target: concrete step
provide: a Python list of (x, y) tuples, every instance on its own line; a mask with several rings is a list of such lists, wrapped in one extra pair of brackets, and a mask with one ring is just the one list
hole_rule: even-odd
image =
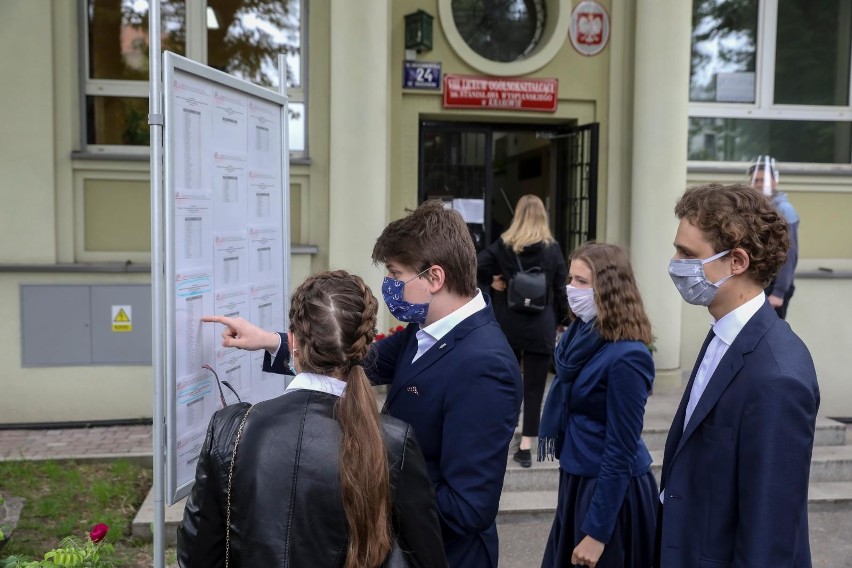
[[(509, 458), (498, 518), (500, 522), (524, 522), (532, 520), (551, 520), (556, 507), (559, 473), (557, 461), (536, 462), (533, 453), (533, 466), (525, 469)], [(852, 513), (852, 446), (828, 446), (814, 449), (809, 490), (809, 509), (813, 512), (843, 511)], [(152, 540), (153, 506), (153, 490), (144, 501), (132, 523), (132, 536), (144, 541)], [(173, 547), (176, 537), (176, 529), (182, 518), (185, 499), (166, 509), (165, 543)], [(660, 466), (656, 461), (651, 470), (659, 477)], [(656, 460), (662, 460), (662, 451), (652, 453)]]
[[(846, 424), (824, 417), (818, 417), (816, 422), (814, 446), (831, 446), (844, 445), (846, 441)], [(663, 421), (652, 417), (646, 420), (642, 438), (650, 451), (665, 449), (665, 443), (671, 423), (671, 419)]]
[[(132, 537), (136, 538), (142, 541), (149, 542), (153, 540), (154, 506), (154, 491), (152, 487), (133, 520), (131, 527)], [(165, 507), (165, 522), (164, 539), (165, 545), (171, 547), (176, 545), (176, 532), (178, 526), (182, 520), (186, 499), (185, 497), (173, 505)]]
[[(852, 445), (833, 445), (831, 446), (815, 446), (813, 450), (810, 473), (810, 482), (852, 482)], [(653, 460), (652, 469), (658, 480), (662, 469), (663, 449), (650, 452)]]
[[(818, 417), (816, 423), (814, 446), (825, 446), (844, 445), (846, 441), (846, 424), (824, 417)], [(666, 440), (671, 423), (671, 418), (666, 419), (657, 417), (650, 417), (646, 419), (642, 437), (649, 451), (660, 450), (664, 449)], [(513, 443), (513, 447), (519, 443), (521, 438), (521, 431), (519, 427), (515, 432)]]
[[(501, 497), (498, 519), (498, 523), (539, 521), (552, 520), (556, 510), (558, 495), (558, 490), (538, 491), (504, 491)], [(810, 512), (852, 512), (852, 482), (813, 482), (809, 485), (808, 506)]]
[[(558, 489), (558, 462), (554, 461), (536, 462), (536, 452), (532, 452), (533, 464), (531, 468), (523, 468), (509, 456), (503, 492), (528, 491), (552, 491)], [(852, 445), (814, 446), (810, 475), (811, 482), (852, 482)], [(663, 450), (656, 450), (651, 452), (652, 460), (652, 470), (659, 481), (663, 457)]]

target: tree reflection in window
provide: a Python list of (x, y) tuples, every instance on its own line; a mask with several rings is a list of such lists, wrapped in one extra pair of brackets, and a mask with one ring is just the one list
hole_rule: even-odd
[(300, 0), (208, 0), (208, 12), (213, 11), (208, 17), (207, 43), (208, 47), (208, 65), (257, 84), (270, 87), (278, 87), (278, 53), (286, 54), (287, 64), (288, 87), (300, 87), (300, 55), (301, 51), (300, 16)]
[[(93, 79), (136, 80), (148, 80), (149, 71), (148, 64), (148, 11), (149, 5), (146, 0), (89, 0), (88, 7), (89, 76)], [(177, 0), (161, 0), (162, 38), (162, 48), (180, 54), (185, 54), (186, 34), (186, 23), (185, 2)]]
[(691, 72), (690, 85), (690, 101), (716, 101), (716, 79), (719, 72), (755, 72), (757, 32), (758, 0), (693, 0)]

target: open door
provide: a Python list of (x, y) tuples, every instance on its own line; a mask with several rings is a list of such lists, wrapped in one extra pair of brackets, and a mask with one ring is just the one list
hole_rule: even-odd
[(422, 121), (420, 127), (419, 200), (440, 199), (461, 212), (471, 232), (477, 252), (487, 246), (509, 227), (518, 198), (525, 194), (539, 195), (548, 209), (554, 235), (566, 254), (586, 240), (595, 237), (598, 157), (598, 123), (576, 126), (564, 124), (543, 125), (539, 124), (477, 123)]
[(588, 240), (596, 238), (598, 170), (599, 123), (592, 123), (570, 128), (552, 137), (554, 144), (553, 150), (556, 155), (556, 166), (554, 174), (556, 187), (554, 212), (555, 228), (554, 237), (559, 241), (566, 255)]

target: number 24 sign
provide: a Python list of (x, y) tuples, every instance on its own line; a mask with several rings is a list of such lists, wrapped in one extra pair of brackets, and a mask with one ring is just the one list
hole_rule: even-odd
[(439, 90), (441, 85), (441, 62), (404, 61), (403, 88), (410, 89)]

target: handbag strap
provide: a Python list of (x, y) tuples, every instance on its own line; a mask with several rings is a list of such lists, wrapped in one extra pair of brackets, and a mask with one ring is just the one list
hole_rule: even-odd
[(241, 437), (247, 418), (253, 407), (254, 406), (250, 406), (243, 417), (238, 429), (228, 475), (226, 514), (226, 539), (225, 562), (225, 567), (228, 568), (229, 564), (230, 540), (231, 503), (232, 481), (233, 472), (237, 454), (237, 450)]
[(525, 271), (519, 257), (513, 250), (509, 249), (512, 254), (514, 257), (517, 263), (519, 268), (519, 272), (523, 272)]

